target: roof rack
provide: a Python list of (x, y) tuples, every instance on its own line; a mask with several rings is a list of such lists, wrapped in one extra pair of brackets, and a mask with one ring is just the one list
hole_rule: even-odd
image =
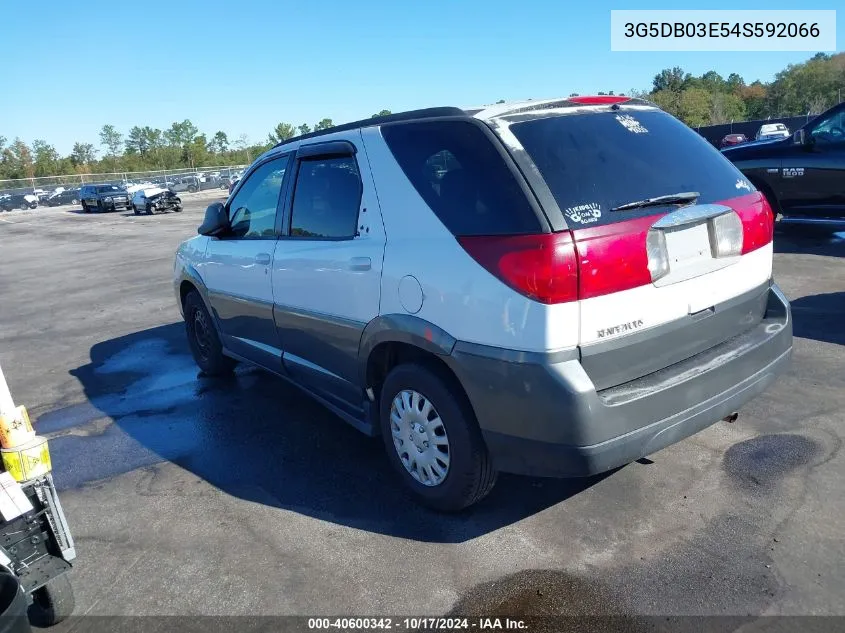
[(456, 107), (434, 107), (402, 112), (359, 120), (289, 138), (276, 144), (274, 148), (290, 143), (306, 139), (327, 135), (332, 133), (402, 121), (444, 117), (469, 116), (464, 110)]
[(617, 103), (621, 105), (655, 105), (645, 100), (634, 97), (629, 97), (625, 95), (600, 95), (596, 96), (583, 96), (563, 97), (539, 100), (533, 100), (496, 104), (480, 110), (473, 110), (472, 115), (478, 118), (487, 120), (502, 116), (569, 107), (576, 107), (588, 105), (606, 105), (611, 106)]

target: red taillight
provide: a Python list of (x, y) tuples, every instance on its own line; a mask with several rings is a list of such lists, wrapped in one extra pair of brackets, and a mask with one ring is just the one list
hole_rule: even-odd
[(770, 243), (773, 239), (773, 226), (774, 214), (768, 202), (761, 192), (756, 192), (723, 201), (719, 203), (733, 208), (739, 216), (743, 225), (743, 243), (742, 254), (746, 254)]
[(619, 103), (630, 100), (630, 97), (618, 95), (598, 95), (596, 96), (580, 96), (570, 97), (568, 101), (581, 104), (590, 105), (595, 105)]
[(470, 256), (496, 277), (523, 295), (546, 304), (563, 303), (578, 300), (578, 273), (574, 247), (570, 232), (549, 234), (509, 236), (483, 236), (461, 237), (457, 240)]
[(586, 299), (646, 285), (652, 282), (651, 273), (648, 267), (647, 236), (649, 229), (660, 216), (666, 214), (661, 214), (590, 228), (579, 229), (575, 233), (575, 243), (580, 274), (579, 299)]
[[(649, 229), (666, 212), (605, 225), (558, 233), (520, 236), (483, 236), (458, 238), (461, 245), (474, 259), (496, 277), (525, 296), (546, 304), (561, 303), (601, 296), (652, 284), (647, 244)], [(741, 219), (743, 227), (742, 255), (772, 242), (773, 217), (769, 204), (759, 191), (750, 194), (718, 202), (734, 209)]]

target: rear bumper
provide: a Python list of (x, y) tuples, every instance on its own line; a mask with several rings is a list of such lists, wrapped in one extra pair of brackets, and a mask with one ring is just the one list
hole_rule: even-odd
[(726, 417), (767, 388), (788, 367), (792, 349), (792, 323), (789, 302), (775, 284), (769, 289), (764, 319), (749, 330), (692, 357), (638, 379), (603, 390), (597, 390), (577, 356), (551, 358), (517, 353), (510, 354), (457, 342), (449, 360), (468, 395), (497, 468), (502, 471), (541, 476), (589, 476), (621, 466), (692, 435)]

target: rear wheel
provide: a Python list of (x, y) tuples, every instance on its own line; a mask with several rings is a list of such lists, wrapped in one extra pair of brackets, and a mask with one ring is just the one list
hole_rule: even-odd
[(149, 215), (153, 214), (153, 210), (152, 205), (148, 203), (145, 210), (147, 212), (145, 213)]
[(71, 204), (74, 205), (78, 204), (79, 202), (79, 200), (75, 198), (74, 197), (71, 201)]
[(29, 203), (25, 201), (21, 203), (20, 208), (22, 210), (28, 210), (30, 207)]
[(133, 211), (135, 215), (140, 215), (140, 211), (137, 206), (133, 203), (132, 206)]
[(380, 419), (383, 441), (390, 461), (394, 469), (419, 502), (438, 511), (457, 512), (479, 501), (492, 490), (497, 476), (473, 413), (458, 384), (444, 372), (415, 363), (399, 365), (390, 371), (382, 387), (380, 398)]
[(66, 573), (52, 579), (32, 594), (33, 601), (28, 614), (33, 624), (39, 627), (49, 627), (60, 623), (71, 615), (75, 606), (75, 599), (70, 581)]
[(82, 205), (82, 209), (84, 213), (90, 213), (90, 210), (86, 203), (83, 200)]
[(204, 374), (211, 376), (224, 375), (230, 373), (236, 364), (234, 360), (223, 354), (222, 345), (211, 317), (202, 299), (196, 290), (192, 290), (186, 297), (184, 303), (184, 315), (188, 340), (195, 361)]

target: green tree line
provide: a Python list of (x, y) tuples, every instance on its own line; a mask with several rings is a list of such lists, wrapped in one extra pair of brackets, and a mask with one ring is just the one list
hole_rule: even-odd
[[(243, 164), (249, 163), (257, 156), (279, 142), (294, 136), (327, 129), (335, 126), (331, 118), (323, 118), (312, 126), (306, 123), (298, 125), (282, 122), (278, 123), (269, 134), (265, 142), (251, 143), (244, 134), (233, 140), (222, 130), (209, 136), (202, 132), (188, 119), (174, 123), (166, 130), (143, 126), (133, 126), (125, 135), (114, 126), (109, 124), (103, 126), (99, 134), (98, 147), (89, 142), (75, 142), (69, 155), (63, 157), (48, 141), (37, 139), (29, 146), (19, 137), (10, 142), (0, 134), (0, 180), (72, 174), (135, 172)], [(381, 110), (372, 117), (391, 114), (390, 110)]]
[[(97, 145), (87, 141), (75, 142), (69, 155), (63, 157), (47, 140), (37, 139), (29, 145), (19, 138), (10, 141), (0, 134), (0, 180), (54, 175), (159, 170), (249, 163), (260, 153), (279, 142), (295, 136), (334, 127), (331, 119), (325, 117), (313, 125), (279, 122), (268, 134), (266, 141), (253, 143), (244, 135), (232, 140), (223, 130), (209, 136), (202, 132), (188, 119), (173, 123), (167, 130), (135, 125), (124, 134), (112, 125), (104, 125), (100, 132)], [(758, 80), (748, 83), (738, 74), (732, 73), (725, 77), (713, 70), (696, 77), (679, 67), (663, 69), (654, 78), (651, 86), (643, 90), (632, 90), (627, 94), (649, 99), (693, 127), (737, 121), (819, 113), (842, 100), (845, 89), (845, 52), (834, 55), (819, 53), (805, 62), (788, 66), (767, 83)], [(381, 110), (372, 117), (390, 114), (390, 110)]]
[(821, 113), (845, 98), (845, 52), (834, 55), (819, 53), (804, 63), (791, 65), (777, 74), (769, 84), (759, 81), (748, 83), (738, 74), (732, 72), (726, 79), (713, 70), (696, 77), (677, 67), (662, 70), (654, 77), (650, 91), (632, 91), (632, 95), (645, 97), (693, 127), (740, 121)]

